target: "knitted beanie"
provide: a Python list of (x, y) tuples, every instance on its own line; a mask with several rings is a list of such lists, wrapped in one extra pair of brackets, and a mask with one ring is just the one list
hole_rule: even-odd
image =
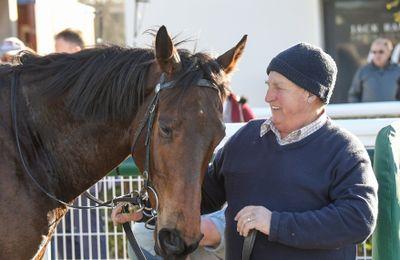
[(337, 68), (335, 63), (331, 56), (323, 51), (322, 49), (306, 43), (300, 43), (278, 54), (270, 63), (267, 69), (267, 75), (272, 71), (278, 72), (297, 85), (317, 96), (326, 104), (328, 104), (334, 88), (337, 72)]

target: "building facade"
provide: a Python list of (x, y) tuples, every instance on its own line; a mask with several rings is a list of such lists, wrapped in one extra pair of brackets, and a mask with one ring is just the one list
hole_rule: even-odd
[[(337, 63), (339, 71), (336, 89), (331, 101), (336, 104), (346, 102), (348, 90), (353, 76), (358, 67), (365, 63), (371, 42), (378, 37), (389, 37), (396, 45), (400, 40), (400, 15), (397, 13), (400, 9), (399, 1), (372, 0), (306, 0), (292, 1), (270, 0), (237, 1), (225, 0), (184, 0), (56, 0), (0, 0), (0, 39), (10, 36), (18, 36), (32, 48), (42, 54), (50, 53), (53, 49), (53, 35), (64, 28), (73, 27), (83, 30), (87, 46), (96, 43), (109, 43), (140, 47), (150, 47), (154, 39), (148, 34), (142, 34), (148, 29), (154, 29), (165, 24), (172, 35), (179, 35), (177, 39), (193, 39), (181, 47), (191, 50), (210, 52), (215, 55), (219, 55), (233, 46), (244, 34), (248, 34), (248, 43), (243, 57), (238, 67), (239, 71), (232, 76), (232, 87), (235, 93), (247, 97), (251, 106), (256, 107), (264, 106), (266, 68), (271, 59), (279, 52), (299, 42), (307, 42), (320, 46), (333, 56)], [(13, 10), (17, 10), (18, 18), (16, 20)]]

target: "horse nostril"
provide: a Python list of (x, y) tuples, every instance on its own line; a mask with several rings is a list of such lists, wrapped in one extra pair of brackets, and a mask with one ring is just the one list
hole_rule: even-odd
[(179, 255), (183, 253), (184, 253), (185, 247), (184, 242), (181, 238), (178, 231), (175, 229), (170, 229), (164, 228), (159, 231), (159, 239), (160, 245), (162, 249), (166, 255)]

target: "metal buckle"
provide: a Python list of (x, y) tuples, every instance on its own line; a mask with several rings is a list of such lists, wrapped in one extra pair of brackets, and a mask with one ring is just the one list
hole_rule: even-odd
[(154, 90), (156, 94), (160, 91), (161, 85), (162, 84), (158, 83), (155, 88)]

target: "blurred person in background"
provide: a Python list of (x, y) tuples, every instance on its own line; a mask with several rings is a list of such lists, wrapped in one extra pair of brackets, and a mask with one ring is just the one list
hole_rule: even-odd
[(377, 38), (372, 44), (370, 50), (371, 62), (359, 69), (356, 73), (349, 91), (348, 100), (350, 102), (370, 102), (391, 101), (395, 100), (398, 83), (400, 76), (400, 69), (399, 65), (391, 62), (391, 56), (393, 48), (392, 42), (388, 39), (384, 38)]
[(0, 47), (0, 61), (3, 63), (13, 63), (14, 59), (19, 52), (25, 50), (27, 50), (33, 52), (32, 50), (27, 47), (26, 46), (21, 40), (15, 37), (9, 37), (5, 39), (4, 39)]
[[(391, 59), (392, 63), (395, 63), (400, 65), (400, 43), (397, 43), (397, 44), (394, 49), (392, 53)], [(399, 101), (400, 101), (400, 79), (397, 83), (397, 90), (395, 99)]]
[(62, 31), (55, 35), (54, 40), (55, 38), (55, 52), (58, 53), (74, 53), (79, 51), (83, 49), (84, 47), (84, 42), (81, 31), (69, 28)]

